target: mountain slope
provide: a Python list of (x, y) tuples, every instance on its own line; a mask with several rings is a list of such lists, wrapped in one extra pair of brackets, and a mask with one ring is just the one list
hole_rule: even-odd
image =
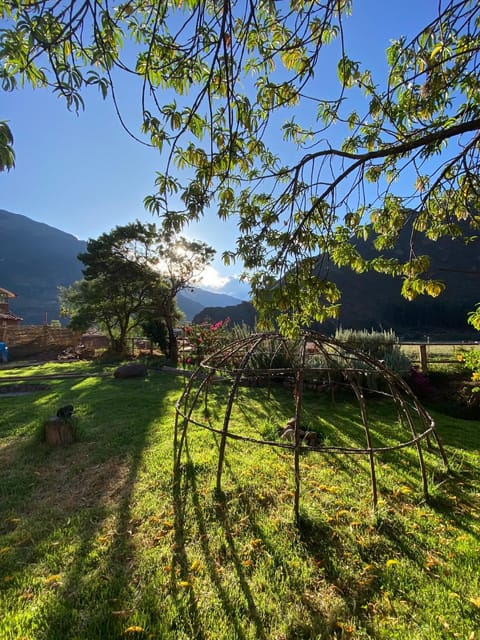
[[(393, 328), (399, 335), (410, 336), (437, 333), (444, 330), (457, 335), (467, 332), (466, 314), (480, 301), (480, 242), (477, 238), (467, 244), (446, 239), (433, 242), (419, 238), (416, 244), (416, 255), (424, 253), (431, 256), (430, 277), (446, 281), (446, 291), (436, 299), (421, 297), (409, 303), (400, 295), (401, 281), (378, 273), (355, 274), (346, 268), (338, 269), (330, 264), (324, 264), (319, 274), (335, 281), (342, 292), (340, 318), (319, 327), (325, 332), (330, 332), (340, 325), (346, 328), (386, 329)], [(59, 317), (58, 299), (58, 285), (67, 286), (82, 277), (82, 266), (76, 255), (86, 250), (86, 243), (69, 234), (21, 215), (0, 210), (0, 286), (16, 293), (18, 297), (11, 302), (11, 310), (24, 318), (24, 324), (41, 324)], [(218, 321), (229, 315), (234, 323), (254, 324), (254, 312), (250, 304), (233, 297), (194, 288), (183, 291), (178, 297), (178, 304), (188, 319)], [(391, 256), (405, 259), (410, 249), (410, 234), (406, 229)], [(371, 258), (374, 250), (370, 242), (359, 247), (362, 253)]]
[[(461, 241), (444, 238), (434, 242), (420, 237), (415, 243), (416, 255), (426, 254), (431, 257), (429, 277), (446, 283), (446, 290), (436, 298), (421, 296), (409, 302), (401, 294), (402, 279), (373, 272), (358, 274), (345, 267), (340, 269), (327, 261), (319, 261), (318, 276), (327, 278), (336, 283), (342, 293), (339, 319), (328, 321), (317, 327), (325, 333), (332, 333), (340, 326), (345, 328), (375, 330), (394, 329), (399, 336), (418, 339), (427, 335), (454, 339), (473, 338), (478, 335), (467, 323), (467, 313), (472, 310), (480, 299), (480, 240), (474, 239), (466, 244)], [(217, 322), (229, 315), (233, 323), (253, 325), (255, 319), (252, 304), (245, 303), (232, 308), (207, 307), (195, 316), (194, 322), (210, 321)], [(395, 249), (386, 254), (403, 260), (408, 259), (410, 248), (410, 233), (407, 228), (402, 234)], [(377, 254), (370, 242), (359, 244), (359, 250), (365, 257), (372, 258)]]
[(237, 305), (243, 301), (235, 297), (224, 294), (210, 292), (196, 287), (187, 289), (177, 295), (177, 301), (178, 305), (185, 315), (186, 319), (190, 321), (206, 307), (214, 307), (223, 308)]
[(14, 313), (23, 317), (25, 324), (42, 324), (46, 320), (59, 319), (58, 286), (67, 286), (82, 277), (82, 265), (76, 256), (86, 248), (86, 242), (79, 240), (72, 235), (31, 219), (22, 215), (0, 210), (0, 285), (16, 293), (18, 297), (12, 301), (11, 308)]
[[(341, 309), (338, 324), (350, 328), (384, 329), (392, 328), (398, 333), (418, 334), (444, 330), (449, 331), (468, 332), (467, 315), (480, 299), (480, 241), (474, 237), (467, 243), (457, 239), (443, 238), (433, 241), (420, 236), (415, 238), (414, 246), (416, 255), (429, 255), (430, 266), (427, 276), (432, 279), (443, 281), (446, 287), (443, 293), (436, 298), (420, 296), (410, 302), (401, 295), (402, 279), (374, 272), (356, 274), (345, 268), (339, 269), (330, 264), (323, 267), (342, 292)], [(393, 257), (404, 261), (408, 260), (411, 247), (411, 229), (405, 228), (401, 234), (395, 248), (385, 253), (386, 257)], [(359, 252), (369, 259), (378, 254), (371, 242), (359, 243)]]
[[(82, 264), (77, 258), (78, 254), (86, 250), (86, 242), (78, 239), (72, 235), (22, 215), (0, 210), (0, 286), (17, 294), (17, 298), (12, 300), (10, 306), (11, 310), (24, 319), (24, 324), (39, 324), (59, 318), (58, 286), (67, 286), (82, 278)], [(237, 298), (196, 288), (186, 290), (177, 296), (179, 306), (189, 320), (207, 305), (221, 306), (233, 305), (241, 301)]]

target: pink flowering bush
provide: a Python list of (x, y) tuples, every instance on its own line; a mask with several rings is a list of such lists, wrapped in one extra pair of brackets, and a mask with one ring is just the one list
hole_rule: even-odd
[(184, 343), (188, 345), (188, 351), (184, 351), (184, 365), (198, 365), (202, 360), (222, 347), (230, 340), (230, 333), (228, 329), (230, 318), (226, 318), (213, 324), (209, 323), (195, 324), (184, 328)]

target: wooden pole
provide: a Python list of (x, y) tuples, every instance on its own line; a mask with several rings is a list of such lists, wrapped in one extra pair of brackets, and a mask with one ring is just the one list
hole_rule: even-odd
[(427, 373), (428, 369), (427, 344), (423, 343), (419, 344), (419, 348), (420, 358), (421, 368), (422, 372)]

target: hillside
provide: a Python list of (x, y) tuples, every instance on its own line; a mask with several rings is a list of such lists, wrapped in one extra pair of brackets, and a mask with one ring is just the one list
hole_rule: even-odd
[(229, 306), (234, 306), (243, 302), (239, 299), (225, 294), (210, 292), (200, 288), (196, 288), (187, 289), (177, 295), (177, 302), (179, 307), (183, 312), (187, 320), (191, 321), (197, 314), (201, 313), (204, 308), (212, 306), (222, 309)]
[(25, 324), (43, 324), (46, 320), (59, 319), (58, 286), (67, 286), (82, 277), (81, 265), (76, 256), (86, 248), (86, 242), (79, 240), (74, 236), (42, 223), (37, 222), (25, 216), (0, 209), (0, 286), (16, 293), (18, 297), (12, 301), (10, 306), (13, 312), (23, 317)]
[(229, 317), (231, 325), (240, 325), (244, 324), (252, 329), (254, 328), (256, 321), (256, 313), (252, 303), (244, 301), (237, 305), (221, 307), (213, 307), (215, 306), (206, 307), (197, 313), (193, 318), (193, 322), (200, 324), (204, 322), (215, 322), (222, 321)]
[[(340, 317), (336, 320), (329, 321), (318, 327), (324, 333), (333, 333), (337, 327), (380, 330), (393, 328), (398, 335), (407, 338), (422, 338), (426, 335), (438, 339), (459, 339), (474, 338), (477, 334), (466, 322), (467, 314), (480, 300), (480, 240), (474, 239), (466, 244), (458, 240), (442, 239), (436, 242), (420, 238), (415, 243), (416, 255), (426, 254), (431, 257), (430, 277), (445, 282), (446, 290), (437, 298), (422, 296), (410, 302), (401, 296), (401, 279), (373, 272), (357, 274), (346, 268), (339, 269), (328, 262), (319, 263), (319, 277), (326, 277), (334, 281), (342, 292)], [(195, 316), (194, 321), (201, 322), (207, 319), (215, 323), (230, 315), (232, 322), (254, 326), (254, 314), (252, 304), (244, 303), (231, 309), (207, 307)], [(410, 254), (410, 235), (407, 229), (401, 236), (397, 247), (388, 255), (404, 259)], [(364, 243), (359, 247), (364, 257), (373, 257), (376, 253), (371, 243)]]
[[(431, 256), (430, 277), (446, 281), (446, 291), (436, 299), (421, 297), (411, 302), (406, 301), (400, 294), (401, 280), (376, 273), (354, 274), (348, 268), (338, 269), (331, 264), (323, 265), (320, 274), (325, 275), (337, 283), (342, 292), (341, 311), (338, 321), (326, 323), (320, 329), (330, 334), (338, 325), (347, 328), (387, 329), (392, 328), (403, 337), (418, 337), (444, 334), (450, 336), (476, 335), (466, 322), (466, 315), (480, 300), (480, 241), (476, 239), (468, 243), (444, 239), (434, 242), (419, 238), (416, 243), (416, 255), (424, 253)], [(24, 324), (41, 324), (59, 317), (58, 286), (66, 286), (82, 277), (82, 265), (76, 256), (86, 248), (86, 243), (69, 234), (21, 215), (0, 210), (0, 286), (16, 293), (18, 297), (11, 302), (11, 310), (24, 318)], [(255, 316), (252, 305), (232, 297), (195, 288), (183, 291), (178, 297), (178, 302), (187, 319), (197, 322), (224, 320), (228, 315), (233, 323), (253, 325)], [(410, 246), (410, 235), (406, 230), (391, 255), (401, 258), (407, 256)], [(359, 249), (367, 256), (372, 257), (374, 250), (371, 244), (363, 244)]]
[[(77, 259), (77, 255), (86, 250), (86, 242), (46, 224), (37, 222), (25, 216), (0, 209), (0, 286), (17, 294), (17, 298), (11, 301), (10, 307), (13, 312), (23, 318), (23, 324), (40, 324), (59, 318), (58, 286), (67, 286), (82, 278), (82, 263)], [(189, 320), (207, 305), (221, 306), (234, 305), (241, 301), (234, 297), (195, 288), (186, 290), (177, 296), (179, 306)]]
[[(353, 274), (349, 269), (339, 269), (327, 264), (327, 272), (342, 292), (342, 306), (338, 324), (344, 327), (385, 329), (392, 328), (399, 334), (414, 337), (433, 334), (452, 333), (474, 333), (467, 323), (467, 314), (480, 299), (480, 241), (475, 238), (468, 242), (444, 238), (435, 242), (420, 236), (414, 236), (415, 255), (428, 255), (430, 259), (429, 279), (444, 281), (446, 287), (443, 293), (436, 298), (420, 296), (410, 302), (401, 296), (402, 279), (378, 273)], [(408, 228), (401, 234), (395, 249), (385, 253), (386, 256), (407, 260), (410, 252), (411, 234)], [(370, 242), (359, 245), (360, 252), (367, 258), (375, 257), (377, 253)]]

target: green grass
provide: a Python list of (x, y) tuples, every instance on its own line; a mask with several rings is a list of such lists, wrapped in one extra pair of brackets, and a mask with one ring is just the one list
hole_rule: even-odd
[[(301, 457), (301, 519), (298, 527), (293, 524), (293, 457), (289, 451), (229, 440), (220, 497), (214, 492), (219, 436), (190, 424), (178, 475), (174, 474), (175, 405), (185, 381), (170, 374), (151, 372), (146, 379), (117, 380), (81, 363), (53, 364), (34, 369), (2, 370), (0, 384), (11, 376), (85, 371), (90, 377), (45, 380), (46, 389), (27, 396), (0, 397), (0, 634), (1, 640), (112, 640), (121, 638), (247, 640), (347, 639), (480, 640), (480, 580), (478, 568), (480, 527), (480, 433), (477, 422), (457, 420), (438, 413), (434, 416), (450, 460), (451, 472), (446, 475), (434, 454), (426, 454), (431, 500), (424, 503), (415, 451), (405, 449), (383, 455), (377, 467), (381, 500), (376, 513), (372, 512), (368, 462), (357, 456), (309, 453)], [(241, 388), (232, 414), (231, 431), (251, 437), (271, 438), (277, 426), (293, 414), (293, 400), (288, 390)], [(305, 395), (305, 418), (310, 428), (321, 430), (329, 444), (357, 445), (362, 442), (358, 409), (349, 397), (337, 398), (335, 403), (312, 392)], [(67, 448), (49, 448), (41, 439), (42, 421), (64, 403), (74, 403), (78, 440)], [(398, 441), (398, 422), (386, 403), (377, 400), (369, 405), (375, 440), (386, 444)], [(215, 425), (222, 423), (227, 388), (213, 384), (206, 412), (202, 403), (195, 415)]]

